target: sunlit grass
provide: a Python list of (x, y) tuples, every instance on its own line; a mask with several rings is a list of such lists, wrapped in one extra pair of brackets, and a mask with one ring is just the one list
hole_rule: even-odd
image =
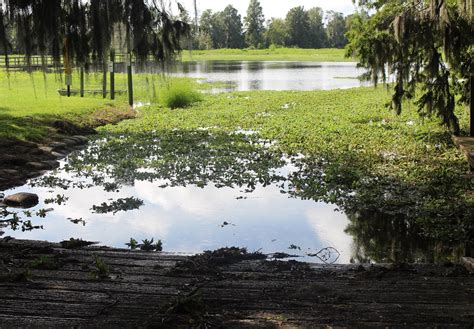
[[(65, 89), (64, 76), (57, 74), (44, 74), (40, 72), (35, 72), (31, 74), (15, 71), (6, 72), (0, 70), (0, 138), (15, 138), (25, 140), (39, 140), (47, 136), (50, 132), (50, 122), (60, 119), (64, 119), (78, 123), (87, 123), (90, 115), (98, 110), (106, 109), (128, 109), (127, 82), (127, 75), (122, 73), (115, 73), (115, 85), (116, 95), (114, 100), (110, 99), (109, 89), (110, 77), (107, 73), (107, 94), (105, 99), (102, 95), (102, 73), (91, 73), (85, 75), (85, 97), (81, 98), (78, 93), (80, 83), (79, 78), (79, 72), (74, 72), (72, 88), (74, 93), (71, 97), (61, 96), (58, 90)], [(161, 102), (172, 107), (184, 106), (199, 99), (197, 89), (205, 89), (211, 87), (187, 78), (172, 78), (158, 74), (133, 74), (134, 88), (134, 102), (150, 103)]]
[(330, 48), (322, 49), (310, 49), (288, 48), (271, 48), (269, 49), (227, 49), (201, 50), (183, 51), (182, 56), (183, 61), (219, 60), (225, 60), (264, 61), (304, 61), (327, 62), (353, 62), (357, 60), (350, 58), (346, 58), (344, 49), (334, 49)]

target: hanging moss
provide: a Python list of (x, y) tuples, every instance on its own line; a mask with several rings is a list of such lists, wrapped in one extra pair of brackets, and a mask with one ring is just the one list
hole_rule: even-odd
[(376, 84), (381, 80), (387, 83), (387, 70), (396, 78), (391, 106), (399, 114), (402, 110), (402, 103), (404, 99), (418, 96), (417, 102), (421, 116), (438, 116), (443, 124), (450, 128), (456, 134), (460, 134), (460, 127), (455, 112), (456, 104), (455, 100), (458, 96), (461, 103), (468, 104), (469, 77), (474, 71), (474, 23), (473, 0), (452, 1), (448, 0), (384, 0), (364, 0), (357, 3), (362, 6), (377, 12), (367, 20), (355, 19), (349, 37), (348, 53), (360, 57), (360, 65), (368, 69), (366, 76)]
[(51, 56), (57, 66), (61, 66), (61, 56), (66, 53), (73, 63), (78, 66), (92, 63), (97, 64), (105, 63), (115, 35), (120, 33), (120, 40), (125, 40), (124, 44), (118, 45), (120, 51), (132, 53), (141, 63), (151, 56), (157, 61), (164, 63), (172, 59), (180, 49), (180, 39), (189, 32), (189, 27), (186, 23), (173, 19), (161, 1), (133, 0), (92, 0), (88, 1), (76, 0), (0, 0), (0, 50), (6, 57), (11, 51), (10, 41), (6, 30), (13, 27), (16, 29), (14, 47), (24, 55), (29, 66), (33, 55)]

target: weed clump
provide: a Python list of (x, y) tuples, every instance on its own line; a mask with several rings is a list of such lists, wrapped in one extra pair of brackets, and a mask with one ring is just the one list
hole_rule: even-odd
[(259, 252), (249, 253), (245, 248), (227, 247), (212, 251), (206, 251), (202, 254), (190, 257), (184, 261), (178, 263), (170, 270), (171, 274), (218, 274), (220, 271), (220, 267), (237, 263), (247, 260), (265, 260), (267, 256)]
[(93, 242), (85, 241), (81, 239), (76, 239), (72, 238), (69, 240), (65, 240), (60, 242), (61, 247), (65, 249), (80, 249), (84, 247), (90, 246), (96, 244), (97, 244), (97, 242)]
[(192, 84), (188, 81), (182, 80), (175, 80), (177, 81), (172, 81), (162, 90), (161, 94), (160, 101), (163, 105), (172, 109), (180, 108), (184, 108), (189, 106), (193, 103), (200, 101), (202, 98), (201, 94), (194, 89)]
[(93, 255), (94, 259), (94, 263), (96, 268), (92, 271), (92, 275), (97, 279), (109, 279), (110, 277), (110, 270), (107, 264), (100, 258), (96, 255)]
[(146, 239), (141, 241), (143, 242), (142, 243), (138, 243), (138, 241), (132, 238), (130, 238), (130, 242), (129, 242), (124, 245), (128, 246), (131, 250), (135, 250), (139, 248), (140, 250), (145, 251), (154, 251), (161, 252), (163, 249), (163, 245), (161, 240), (157, 240), (157, 242), (154, 242), (154, 237), (150, 240)]

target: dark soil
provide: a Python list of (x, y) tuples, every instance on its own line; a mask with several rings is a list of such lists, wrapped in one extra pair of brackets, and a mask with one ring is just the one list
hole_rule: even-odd
[(4, 139), (0, 140), (0, 191), (2, 191), (26, 184), (28, 179), (37, 177), (43, 175), (46, 171), (54, 169), (59, 166), (59, 160), (67, 156), (71, 152), (83, 148), (88, 140), (87, 135), (96, 134), (94, 128), (104, 125), (117, 123), (123, 120), (133, 118), (136, 113), (132, 110), (98, 110), (86, 118), (83, 118), (81, 124), (57, 120), (50, 123), (52, 132), (48, 138), (39, 142), (16, 140), (18, 139)]

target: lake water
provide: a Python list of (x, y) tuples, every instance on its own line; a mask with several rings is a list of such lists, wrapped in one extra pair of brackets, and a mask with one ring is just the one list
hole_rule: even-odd
[[(433, 242), (420, 237), (415, 227), (403, 218), (373, 218), (372, 214), (346, 214), (337, 210), (335, 205), (313, 200), (292, 184), (292, 175), (296, 175), (302, 186), (314, 186), (314, 176), (305, 177), (305, 168), (300, 166), (304, 158), (290, 157), (268, 147), (272, 141), (262, 141), (252, 132), (239, 131), (233, 134), (216, 134), (203, 129), (195, 131), (166, 131), (125, 135), (105, 135), (93, 140), (85, 150), (72, 154), (62, 162), (61, 168), (21, 187), (3, 192), (7, 195), (19, 192), (32, 192), (40, 195), (40, 205), (26, 211), (7, 208), (0, 212), (0, 235), (60, 242), (72, 237), (99, 242), (104, 245), (122, 247), (132, 238), (139, 241), (152, 238), (163, 240), (164, 251), (194, 253), (229, 246), (246, 247), (250, 251), (269, 253), (282, 252), (299, 256), (301, 260), (316, 262), (327, 261), (331, 263), (404, 261), (417, 262), (434, 262), (441, 247)], [(212, 91), (241, 90), (301, 90), (347, 88), (362, 86), (357, 77), (362, 73), (351, 63), (265, 62), (191, 62), (182, 64), (173, 74), (217, 82), (223, 87)]]
[[(6, 191), (6, 195), (26, 191), (38, 194), (41, 200), (40, 205), (25, 212), (8, 208), (24, 221), (32, 220), (32, 226), (43, 226), (32, 230), (21, 225), (14, 231), (11, 227), (3, 228), (7, 236), (60, 242), (73, 237), (121, 248), (132, 238), (139, 241), (152, 238), (163, 240), (164, 251), (194, 253), (230, 246), (244, 247), (251, 251), (261, 251), (265, 253), (283, 252), (300, 256), (302, 260), (320, 261), (314, 254), (327, 247), (334, 248), (329, 261), (350, 262), (352, 237), (344, 231), (349, 223), (346, 214), (336, 211), (335, 205), (289, 197), (286, 179), (296, 168), (289, 159), (258, 145), (251, 132), (243, 132), (230, 136), (216, 136), (201, 130), (190, 136), (188, 132), (167, 137), (150, 134), (136, 138), (122, 136), (95, 140), (85, 151), (75, 153), (63, 162), (61, 168), (22, 187)], [(126, 198), (140, 201), (136, 205), (112, 207)], [(183, 142), (168, 146), (176, 140)], [(41, 210), (46, 210), (42, 219)]]
[(222, 88), (217, 88), (213, 91), (238, 91), (261, 90), (323, 90), (358, 87), (367, 85), (367, 83), (359, 81), (358, 77), (365, 72), (356, 67), (356, 63), (330, 62), (285, 62), (271, 61), (267, 62), (251, 61), (204, 61), (200, 62), (189, 62), (181, 63), (171, 72), (177, 76), (202, 79), (207, 82), (224, 84)]

